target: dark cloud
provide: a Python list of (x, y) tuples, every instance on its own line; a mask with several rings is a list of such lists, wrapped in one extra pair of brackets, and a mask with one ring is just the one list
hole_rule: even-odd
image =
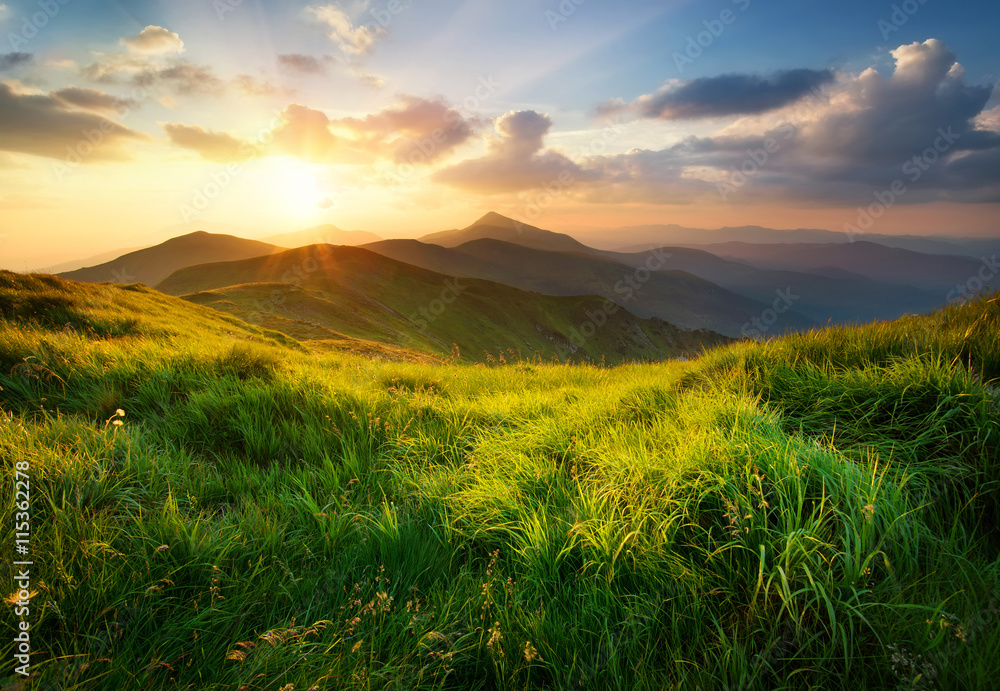
[(178, 94), (186, 95), (197, 94), (218, 94), (225, 88), (225, 84), (217, 78), (210, 67), (185, 60), (174, 60), (167, 67), (146, 69), (135, 75), (132, 79), (133, 85), (142, 86), (148, 88), (153, 85), (165, 84)]
[(612, 195), (620, 201), (674, 202), (706, 191), (727, 189), (726, 201), (861, 204), (874, 202), (874, 195), (898, 180), (907, 186), (906, 203), (938, 200), (995, 201), (1000, 195), (1000, 123), (991, 111), (984, 111), (993, 87), (966, 84), (964, 69), (943, 42), (934, 39), (899, 47), (891, 52), (896, 64), (886, 77), (872, 67), (856, 75), (843, 75), (818, 98), (812, 94), (773, 113), (740, 119), (721, 134), (705, 137), (691, 137), (658, 151), (643, 150), (588, 159), (584, 165), (599, 174), (603, 184), (592, 188), (594, 194)]
[(198, 152), (203, 158), (222, 163), (227, 163), (246, 159), (252, 150), (240, 140), (226, 133), (212, 132), (201, 127), (181, 124), (163, 124), (163, 128), (172, 143), (178, 146)]
[(325, 57), (321, 60), (313, 56), (298, 54), (278, 54), (277, 59), (279, 67), (294, 72), (304, 74), (324, 74), (326, 71), (326, 63), (329, 59)]
[(124, 113), (137, 105), (134, 101), (119, 98), (105, 92), (96, 89), (72, 86), (51, 92), (54, 97), (68, 105), (87, 110), (102, 112)]
[(696, 119), (737, 115), (760, 114), (784, 107), (801, 99), (813, 91), (834, 81), (834, 74), (828, 70), (796, 69), (778, 72), (768, 77), (734, 74), (697, 79), (665, 87), (656, 93), (642, 96), (630, 105), (620, 101), (612, 101), (599, 106), (598, 110), (603, 114), (619, 111), (632, 111), (641, 117), (671, 120)]
[(78, 149), (82, 143), (89, 141), (87, 161), (127, 159), (126, 146), (149, 138), (98, 114), (73, 109), (63, 100), (54, 95), (21, 94), (9, 85), (0, 82), (0, 150), (18, 152), (59, 159), (67, 157), (67, 149)]
[(0, 54), (0, 71), (10, 70), (19, 66), (28, 64), (32, 62), (33, 58), (32, 54), (23, 52), (11, 52), (13, 53)]

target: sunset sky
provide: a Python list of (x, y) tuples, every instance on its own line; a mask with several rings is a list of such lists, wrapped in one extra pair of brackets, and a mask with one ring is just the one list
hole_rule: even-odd
[(878, 216), (869, 232), (1000, 236), (1000, 89), (1000, 52), (996, 47), (1000, 5), (981, 2), (906, 2), (769, 0), (656, 1), (620, 0), (383, 0), (323, 3), (264, 0), (4, 0), (0, 8), (0, 267), (28, 270), (113, 249), (145, 245), (200, 228), (262, 236), (324, 223), (401, 238), (466, 225), (490, 209), (555, 231), (659, 222), (704, 227), (747, 224), (841, 230), (872, 203)]

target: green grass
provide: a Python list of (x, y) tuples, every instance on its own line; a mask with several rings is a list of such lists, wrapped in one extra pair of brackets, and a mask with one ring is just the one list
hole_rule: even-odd
[[(214, 311), (138, 287), (86, 286), (0, 273), (0, 453), (4, 483), (11, 488), (16, 464), (30, 464), (32, 573), (31, 630), (33, 689), (558, 689), (991, 688), (1000, 673), (998, 489), (1000, 444), (1000, 299), (984, 300), (893, 323), (805, 334), (767, 343), (738, 343), (712, 351), (697, 361), (601, 367), (520, 361), (501, 366), (382, 360), (313, 348)], [(0, 684), (13, 684), (13, 607), (3, 607)], [(14, 501), (11, 491), (1, 497), (4, 555), (14, 546)]]

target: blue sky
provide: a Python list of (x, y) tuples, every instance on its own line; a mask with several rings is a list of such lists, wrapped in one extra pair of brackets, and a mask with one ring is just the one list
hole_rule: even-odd
[[(899, 178), (907, 191), (879, 210), (875, 231), (981, 235), (998, 232), (1000, 193), (1000, 98), (992, 86), (1000, 77), (1000, 5), (977, 2), (671, 1), (482, 0), (299, 2), (212, 0), (113, 2), (95, 0), (0, 0), (0, 230), (4, 265), (41, 260), (41, 241), (64, 252), (142, 244), (170, 227), (227, 226), (262, 235), (325, 222), (399, 236), (464, 224), (490, 208), (553, 229), (660, 222), (711, 227), (748, 224), (841, 229), (857, 220)], [(942, 147), (914, 181), (903, 166), (936, 144)], [(91, 153), (83, 139), (95, 126), (108, 131)], [(769, 141), (775, 150), (754, 162)], [(938, 129), (955, 132), (944, 144)]]

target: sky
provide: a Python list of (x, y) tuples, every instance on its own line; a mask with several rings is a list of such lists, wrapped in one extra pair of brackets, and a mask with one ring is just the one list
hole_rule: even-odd
[(257, 0), (0, 0), (0, 267), (22, 270), (153, 243), (200, 228), (258, 237), (325, 224), (403, 238), (466, 225), (490, 210), (552, 230), (664, 223), (710, 228), (741, 225), (937, 235), (1000, 236), (1000, 90), (999, 3), (956, 0), (840, 0), (352, 0), (340, 3)]

